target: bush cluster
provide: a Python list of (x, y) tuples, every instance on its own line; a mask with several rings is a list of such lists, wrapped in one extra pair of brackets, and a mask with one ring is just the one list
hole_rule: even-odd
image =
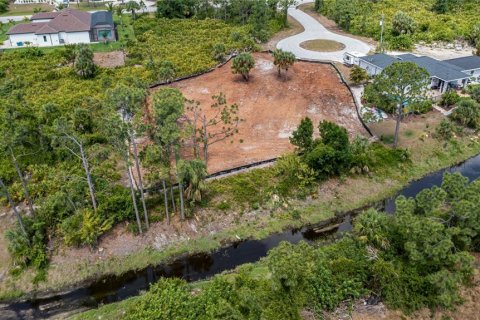
[(477, 43), (479, 38), (478, 4), (476, 0), (455, 1), (445, 0), (439, 0), (450, 4), (446, 10), (437, 10), (431, 1), (402, 0), (380, 1), (345, 0), (325, 0), (316, 2), (316, 10), (334, 20), (343, 28), (353, 33), (374, 38), (379, 41), (381, 28), (379, 24), (383, 13), (384, 19), (384, 48), (395, 50), (410, 50), (416, 42), (423, 41), (430, 43), (436, 41), (442, 41), (451, 42), (457, 39), (467, 39), (474, 47)]
[[(297, 151), (301, 156), (301, 160), (312, 169), (318, 179), (325, 179), (329, 177), (341, 175), (350, 171), (359, 173), (368, 172), (374, 168), (389, 165), (394, 165), (408, 160), (408, 154), (403, 150), (395, 150), (386, 148), (378, 144), (370, 144), (364, 137), (357, 137), (351, 142), (346, 129), (334, 123), (327, 121), (320, 122), (318, 126), (319, 134), (320, 138), (314, 140), (313, 135), (314, 130), (312, 121), (307, 117), (302, 120), (299, 126), (293, 133), (290, 142), (297, 147)], [(383, 158), (388, 158), (388, 161), (384, 161)]]
[(476, 129), (480, 128), (480, 104), (474, 100), (470, 98), (461, 98), (457, 104), (455, 109), (449, 117), (464, 126), (469, 128)]
[(315, 247), (302, 242), (297, 245), (283, 243), (269, 252), (268, 256), (256, 265), (244, 265), (230, 275), (221, 275), (201, 285), (199, 290), (179, 279), (162, 279), (151, 287), (150, 291), (139, 298), (125, 313), (127, 319), (145, 318), (194, 319), (301, 319), (299, 312), (306, 307), (320, 315), (326, 310), (333, 310), (343, 301), (370, 295), (379, 296), (390, 308), (398, 308), (408, 313), (423, 307), (440, 307), (451, 308), (461, 302), (459, 291), (460, 287), (470, 282), (473, 275), (473, 257), (466, 251), (480, 249), (480, 210), (480, 181), (468, 184), (468, 179), (460, 175), (446, 173), (441, 187), (423, 190), (414, 198), (399, 197), (396, 202), (397, 210), (394, 215), (387, 215), (371, 209), (356, 218), (353, 233), (330, 245)]

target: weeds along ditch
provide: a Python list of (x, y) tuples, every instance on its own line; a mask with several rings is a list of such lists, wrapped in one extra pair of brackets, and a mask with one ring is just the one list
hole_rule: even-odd
[[(131, 271), (118, 276), (110, 276), (104, 277), (90, 284), (71, 291), (37, 299), (32, 299), (0, 306), (1, 319), (38, 319), (70, 314), (94, 308), (100, 305), (120, 301), (130, 297), (135, 296), (148, 289), (149, 285), (164, 277), (175, 277), (184, 279), (190, 282), (206, 279), (246, 263), (256, 262), (267, 255), (268, 251), (277, 246), (283, 241), (295, 244), (303, 240), (310, 243), (323, 239), (329, 239), (341, 237), (343, 233), (351, 230), (353, 217), (367, 208), (360, 208), (353, 211), (339, 214), (335, 217), (315, 225), (305, 226), (299, 229), (290, 229), (267, 237), (261, 240), (247, 240), (234, 243), (211, 253), (201, 253), (183, 256), (170, 263), (150, 267), (137, 271)], [(387, 213), (393, 213), (395, 209), (395, 200), (397, 196), (402, 195), (408, 197), (414, 196), (423, 189), (441, 185), (443, 175), (447, 172), (451, 173), (458, 172), (467, 177), (472, 181), (480, 177), (480, 154), (462, 163), (430, 174), (409, 184), (395, 195), (376, 204), (375, 207), (381, 208)]]

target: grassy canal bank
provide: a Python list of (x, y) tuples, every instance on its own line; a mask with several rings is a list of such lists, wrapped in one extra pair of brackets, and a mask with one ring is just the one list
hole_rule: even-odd
[[(441, 119), (440, 115), (432, 112), (426, 115), (411, 118), (403, 124), (401, 146), (408, 149), (411, 155), (411, 162), (383, 168), (367, 175), (355, 175), (331, 179), (321, 183), (312, 194), (305, 199), (282, 199), (278, 201), (270, 201), (274, 196), (270, 191), (274, 182), (272, 168), (262, 168), (210, 182), (209, 186), (212, 191), (210, 205), (197, 211), (194, 216), (199, 216), (208, 211), (211, 217), (217, 215), (218, 219), (235, 216), (225, 222), (222, 229), (215, 233), (199, 230), (198, 236), (167, 244), (159, 250), (150, 245), (126, 255), (112, 255), (93, 261), (84, 259), (70, 260), (54, 260), (49, 269), (46, 281), (32, 286), (33, 272), (25, 272), (16, 277), (9, 275), (0, 285), (2, 300), (31, 294), (37, 292), (46, 293), (76, 286), (107, 275), (119, 275), (128, 271), (142, 269), (148, 266), (166, 262), (181, 255), (199, 252), (209, 252), (239, 239), (259, 239), (288, 228), (294, 228), (332, 218), (336, 213), (348, 211), (374, 203), (394, 194), (411, 181), (418, 179), (427, 174), (458, 163), (480, 153), (480, 141), (478, 135), (465, 135), (448, 142), (442, 141), (432, 138), (435, 126)], [(392, 126), (387, 122), (372, 128), (385, 138)], [(108, 235), (99, 243), (110, 240)], [(260, 195), (266, 200), (258, 203)], [(60, 256), (65, 253), (59, 252), (55, 254)], [(227, 209), (225, 203), (229, 204)]]

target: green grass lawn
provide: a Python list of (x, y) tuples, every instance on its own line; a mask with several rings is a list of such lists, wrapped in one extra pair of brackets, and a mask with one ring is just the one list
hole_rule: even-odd
[(10, 4), (10, 5), (7, 12), (3, 13), (0, 14), (0, 16), (22, 16), (31, 15), (34, 13), (35, 9), (38, 9), (42, 11), (52, 11), (55, 7), (55, 6), (47, 4), (42, 4), (39, 3), (35, 4)]
[(107, 8), (105, 4), (103, 3), (97, 3), (93, 1), (89, 2), (90, 3), (87, 2), (73, 3), (70, 5), (70, 8), (76, 9), (84, 11), (104, 10), (107, 10)]
[[(55, 8), (55, 6), (47, 4), (42, 4), (39, 3), (35, 4), (11, 4), (8, 11), (0, 14), (0, 16), (26, 16), (34, 14), (35, 10), (38, 9), (41, 11), (46, 12), (53, 11)], [(89, 3), (85, 2), (80, 2), (79, 4), (73, 3), (70, 6), (70, 8), (84, 11), (107, 10), (106, 4), (102, 3), (97, 3), (93, 1)]]

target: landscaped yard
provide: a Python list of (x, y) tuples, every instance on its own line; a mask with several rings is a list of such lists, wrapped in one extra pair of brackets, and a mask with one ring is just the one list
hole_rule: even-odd
[[(446, 118), (439, 111), (434, 110), (422, 115), (410, 116), (403, 120), (400, 127), (399, 146), (405, 148), (416, 148), (423, 143), (424, 140), (431, 137), (439, 123)], [(393, 141), (396, 120), (391, 117), (383, 122), (368, 124), (373, 133), (385, 142), (390, 143)]]
[(4, 13), (1, 13), (0, 16), (23, 16), (32, 15), (36, 9), (40, 10), (41, 11), (52, 11), (55, 7), (55, 6), (48, 4), (44, 4), (39, 3), (33, 4), (15, 4), (11, 3), (8, 11)]
[[(94, 52), (108, 52), (117, 51), (125, 47), (128, 40), (134, 40), (135, 36), (132, 23), (133, 23), (131, 16), (125, 14), (120, 17), (114, 13), (113, 19), (117, 26), (118, 39), (117, 41), (104, 43), (102, 42), (90, 44), (90, 46)], [(0, 42), (7, 41), (8, 37), (6, 33), (14, 24), (23, 23), (21, 22), (14, 22), (12, 23), (4, 24), (0, 26)], [(55, 47), (40, 47), (41, 50), (45, 52), (50, 52), (62, 46)], [(24, 50), (24, 48), (15, 48), (13, 49), (7, 49), (10, 50)]]

